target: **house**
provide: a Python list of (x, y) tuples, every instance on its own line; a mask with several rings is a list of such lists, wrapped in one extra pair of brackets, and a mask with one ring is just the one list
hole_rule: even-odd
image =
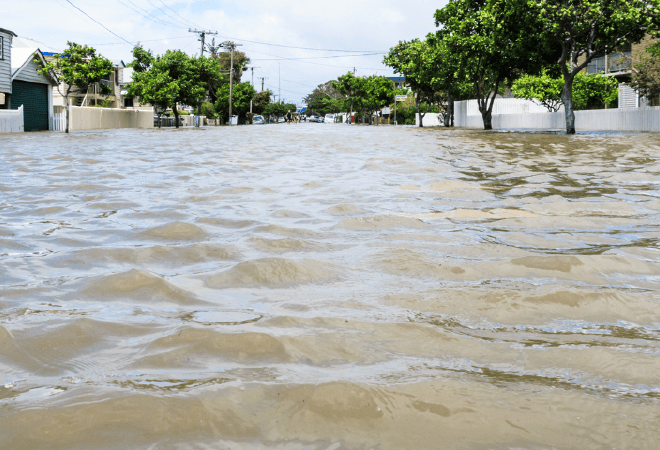
[(39, 48), (11, 48), (11, 98), (10, 109), (18, 109), (22, 104), (23, 110), (25, 131), (36, 131), (49, 130), (49, 119), (53, 113), (53, 87), (58, 84), (53, 77), (41, 75), (37, 72), (44, 67), (46, 63), (44, 56)]
[(13, 39), (17, 35), (11, 31), (0, 27), (0, 109), (10, 109), (11, 103), (12, 88), (11, 75), (11, 48)]
[[(657, 42), (657, 39), (647, 35), (639, 44), (624, 44), (618, 47), (615, 52), (595, 58), (588, 64), (585, 70), (586, 74), (593, 74), (600, 73), (604, 76), (616, 78), (619, 83), (619, 107), (638, 107), (646, 103), (646, 99), (640, 99), (637, 93), (630, 88), (627, 84), (632, 80), (635, 63), (640, 61), (640, 57), (644, 54), (647, 47)], [(585, 56), (581, 56), (578, 62), (583, 63)], [(657, 102), (658, 99), (651, 99)]]

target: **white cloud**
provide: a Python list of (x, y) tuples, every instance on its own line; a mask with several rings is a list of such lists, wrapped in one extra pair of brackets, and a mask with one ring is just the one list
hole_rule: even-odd
[[(264, 44), (323, 49), (360, 50), (385, 52), (399, 41), (423, 36), (435, 30), (433, 13), (446, 2), (423, 0), (412, 2), (382, 0), (378, 3), (349, 0), (336, 0), (325, 2), (306, 0), (252, 0), (248, 2), (227, 2), (192, 0), (70, 0), (74, 4), (117, 35), (133, 43), (139, 41), (159, 54), (169, 48), (180, 49), (192, 54), (200, 51), (197, 36), (187, 31), (189, 27), (202, 27), (220, 32), (215, 41), (231, 38), (244, 44), (243, 48), (253, 61), (255, 77), (267, 76), (266, 87), (278, 93), (278, 67), (281, 71), (282, 97), (288, 101), (298, 102), (317, 85), (355, 68), (358, 74), (391, 74), (391, 70), (381, 64), (382, 55), (352, 56), (348, 53), (309, 50)], [(68, 40), (93, 45), (107, 58), (131, 60), (131, 47), (77, 10), (66, 0), (29, 0), (29, 12), (25, 3), (4, 1), (0, 27), (12, 30), (20, 36), (32, 38), (54, 48), (64, 48)], [(319, 58), (300, 61), (289, 58)]]

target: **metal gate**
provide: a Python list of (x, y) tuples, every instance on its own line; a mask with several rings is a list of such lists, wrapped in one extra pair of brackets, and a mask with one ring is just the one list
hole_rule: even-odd
[(12, 86), (12, 97), (11, 99), (12, 109), (18, 109), (22, 104), (24, 107), (24, 117), (25, 131), (40, 131), (49, 129), (48, 106), (48, 86), (44, 84), (31, 83), (20, 81), (13, 81)]

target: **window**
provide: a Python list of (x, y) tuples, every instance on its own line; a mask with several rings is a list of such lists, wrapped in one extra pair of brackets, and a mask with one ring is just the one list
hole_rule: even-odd
[(3, 53), (4, 47), (4, 37), (2, 36), (0, 36), (0, 60), (3, 60), (4, 58), (4, 51)]

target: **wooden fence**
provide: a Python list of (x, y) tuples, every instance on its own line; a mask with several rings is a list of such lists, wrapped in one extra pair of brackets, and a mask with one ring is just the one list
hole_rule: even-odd
[(23, 106), (21, 106), (16, 110), (0, 110), (0, 133), (7, 133), (24, 132), (24, 123)]

